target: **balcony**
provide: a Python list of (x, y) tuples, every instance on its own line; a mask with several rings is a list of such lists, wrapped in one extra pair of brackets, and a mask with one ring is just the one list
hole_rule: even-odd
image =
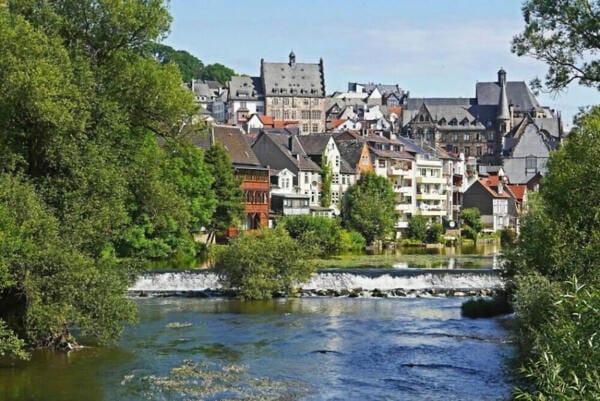
[(429, 209), (425, 210), (421, 210), (420, 213), (421, 215), (428, 216), (446, 216), (446, 214), (447, 214), (445, 210), (437, 209)]
[(427, 177), (421, 176), (417, 176), (416, 178), (416, 182), (422, 184), (445, 184), (447, 183), (447, 179), (443, 177), (437, 177), (425, 176)]
[(409, 211), (413, 211), (413, 207), (412, 204), (396, 204), (395, 209), (397, 211), (405, 212)]
[(417, 193), (416, 198), (418, 200), (439, 200), (441, 201), (446, 200), (446, 194), (432, 193), (434, 192), (429, 193), (423, 192), (425, 193)]
[(411, 186), (400, 186), (394, 185), (393, 188), (395, 193), (398, 193), (409, 194), (413, 193), (413, 187)]
[(401, 176), (410, 175), (413, 171), (409, 169), (404, 169), (400, 167), (392, 166), (391, 165), (388, 169), (388, 176)]

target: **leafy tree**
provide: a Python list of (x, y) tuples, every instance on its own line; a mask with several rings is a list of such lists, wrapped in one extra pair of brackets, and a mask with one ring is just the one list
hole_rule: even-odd
[(439, 243), (443, 239), (442, 237), (443, 231), (444, 233), (443, 225), (439, 223), (433, 223), (428, 227), (426, 235), (426, 242), (429, 243)]
[(481, 215), (479, 209), (475, 208), (467, 208), (462, 210), (460, 214), (460, 218), (463, 224), (473, 229), (477, 233), (481, 232), (483, 228), (483, 224), (481, 220)]
[(204, 190), (210, 177), (201, 174), (199, 166), (181, 166), (179, 158), (194, 162), (200, 155), (179, 146), (175, 155), (158, 146), (157, 138), (179, 138), (184, 117), (195, 113), (191, 93), (181, 87), (181, 75), (174, 64), (162, 65), (149, 56), (147, 49), (150, 43), (161, 39), (168, 30), (170, 17), (161, 0), (140, 0), (121, 2), (58, 0), (39, 2), (13, 0), (0, 9), (0, 171), (2, 177), (0, 208), (3, 222), (0, 226), (0, 295), (3, 350), (14, 350), (20, 339), (28, 346), (57, 345), (70, 340), (68, 328), (75, 327), (81, 332), (107, 341), (117, 338), (124, 323), (132, 320), (134, 308), (123, 295), (138, 265), (153, 257), (168, 257), (180, 252), (192, 252), (189, 229), (206, 219), (210, 212), (210, 196)]
[(283, 219), (283, 225), (291, 237), (299, 241), (305, 249), (320, 256), (332, 255), (338, 253), (342, 244), (342, 229), (338, 220), (322, 216), (317, 216), (303, 215), (301, 216), (291, 216)]
[(409, 238), (418, 240), (422, 242), (425, 242), (427, 238), (428, 220), (426, 216), (420, 215), (413, 215), (410, 220), (408, 224), (407, 235)]
[[(594, 58), (600, 50), (600, 2), (592, 0), (527, 0), (522, 7), (525, 24), (524, 32), (513, 38), (512, 51), (520, 56), (529, 56), (545, 62), (549, 66), (545, 79), (545, 85), (552, 91), (558, 91), (565, 88), (571, 81), (576, 81), (582, 85), (600, 89), (600, 61)], [(541, 82), (537, 79), (534, 84), (540, 88)]]
[(321, 175), (322, 178), (321, 183), (321, 194), (320, 203), (322, 207), (330, 207), (332, 200), (331, 192), (332, 176), (332, 169), (330, 164), (325, 156), (322, 158)]
[(220, 143), (215, 143), (205, 154), (205, 162), (208, 170), (214, 179), (212, 186), (214, 192), (217, 199), (217, 204), (215, 212), (210, 222), (210, 228), (213, 234), (221, 236), (225, 233), (227, 229), (235, 225), (242, 219), (244, 210), (243, 193), (240, 187), (240, 180), (235, 176), (233, 166), (227, 152)]
[(277, 292), (291, 293), (298, 284), (308, 279), (314, 270), (314, 266), (306, 262), (306, 256), (300, 245), (288, 235), (282, 227), (270, 230), (264, 230), (256, 234), (243, 233), (238, 237), (232, 240), (229, 246), (217, 255), (215, 266), (225, 287), (237, 290), (240, 297), (244, 299), (269, 299)]
[(598, 230), (600, 223), (600, 178), (597, 174), (597, 155), (600, 150), (600, 107), (596, 106), (587, 113), (577, 117), (576, 124), (564, 146), (550, 156), (547, 174), (544, 178), (538, 197), (531, 197), (528, 210), (522, 221), (520, 235), (515, 245), (507, 254), (506, 266), (510, 285), (514, 292), (514, 305), (518, 317), (519, 341), (525, 374), (532, 384), (531, 388), (517, 392), (517, 399), (530, 400), (555, 399), (573, 400), (580, 399), (598, 399), (600, 395), (599, 379), (596, 367), (600, 362), (600, 350), (595, 339), (600, 317), (597, 308), (600, 295), (600, 234)]
[(204, 66), (201, 60), (200, 60), (188, 52), (183, 50), (177, 50), (167, 45), (156, 43), (152, 43), (148, 46), (148, 50), (156, 60), (162, 64), (174, 63), (178, 68), (184, 82), (191, 82), (191, 80), (200, 78)]
[(205, 66), (202, 70), (201, 79), (206, 80), (213, 80), (218, 82), (224, 85), (231, 80), (231, 77), (237, 75), (235, 71), (219, 63), (216, 63)]
[(398, 214), (395, 209), (395, 195), (391, 183), (384, 177), (378, 176), (373, 173), (368, 172), (362, 174), (356, 185), (350, 187), (346, 193), (343, 208), (343, 216), (345, 225), (349, 228), (360, 232), (364, 237), (368, 243), (383, 239), (392, 232), (395, 225), (398, 219)]

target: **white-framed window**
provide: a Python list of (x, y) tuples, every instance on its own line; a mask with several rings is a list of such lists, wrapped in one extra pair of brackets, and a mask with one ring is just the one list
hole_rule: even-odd
[(332, 181), (333, 184), (339, 184), (339, 174), (333, 174)]

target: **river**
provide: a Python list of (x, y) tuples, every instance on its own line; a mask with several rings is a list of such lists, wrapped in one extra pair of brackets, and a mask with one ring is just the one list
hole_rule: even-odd
[[(226, 298), (152, 297), (133, 298), (140, 311), (140, 323), (127, 328), (119, 344), (112, 347), (91, 347), (65, 354), (47, 351), (36, 351), (31, 362), (0, 369), (0, 400), (20, 401), (207, 400), (241, 399), (245, 400), (505, 400), (509, 398), (512, 385), (505, 365), (514, 352), (503, 323), (511, 317), (472, 320), (460, 317), (460, 306), (465, 298), (423, 295), (382, 298), (365, 296), (355, 298), (310, 296), (259, 302), (243, 302)], [(381, 273), (375, 270), (363, 274), (361, 284), (368, 278), (381, 280)], [(407, 282), (404, 273), (399, 275), (402, 283)]]

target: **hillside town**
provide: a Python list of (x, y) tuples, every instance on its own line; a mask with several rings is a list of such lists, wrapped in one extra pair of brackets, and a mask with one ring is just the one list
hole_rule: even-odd
[[(259, 76), (233, 76), (226, 86), (214, 81), (193, 80), (187, 84), (199, 106), (199, 118), (209, 125), (210, 137), (199, 146), (206, 148), (217, 142), (222, 144), (231, 158), (245, 195), (245, 219), (241, 229), (255, 229), (272, 225), (277, 216), (304, 215), (336, 216), (340, 214), (345, 193), (358, 179), (361, 173), (368, 171), (387, 178), (396, 192), (396, 208), (400, 216), (395, 226), (396, 238), (402, 238), (413, 215), (426, 216), (430, 223), (442, 223), (448, 229), (460, 227), (460, 212), (465, 208), (479, 208), (485, 231), (492, 232), (506, 228), (519, 232), (519, 217), (527, 202), (528, 194), (537, 190), (550, 153), (557, 149), (564, 137), (560, 112), (541, 105), (524, 81), (511, 81), (502, 67), (492, 81), (475, 83), (475, 92), (462, 97), (417, 98), (398, 84), (384, 84), (349, 82), (347, 91), (327, 93), (324, 60), (311, 63), (297, 62), (293, 50), (285, 63), (260, 60)], [(327, 163), (332, 171), (330, 203), (322, 198), (323, 169)]]

